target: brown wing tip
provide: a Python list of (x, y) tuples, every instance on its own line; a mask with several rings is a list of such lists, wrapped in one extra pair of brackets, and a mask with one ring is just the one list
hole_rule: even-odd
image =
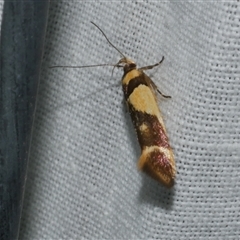
[(143, 151), (138, 163), (138, 167), (144, 172), (150, 176), (154, 179), (161, 183), (168, 188), (171, 188), (174, 184), (175, 171), (175, 167), (174, 160), (172, 159), (168, 159), (165, 154), (158, 149), (153, 149), (155, 150), (149, 151), (147, 152)]

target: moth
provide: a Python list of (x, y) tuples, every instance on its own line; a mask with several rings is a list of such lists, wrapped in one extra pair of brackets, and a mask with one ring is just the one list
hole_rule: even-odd
[[(93, 22), (91, 22), (94, 26), (98, 28), (108, 42), (122, 57), (117, 64), (112, 65), (110, 64), (102, 64), (83, 66), (74, 66), (79, 68), (83, 67), (110, 66), (121, 68), (123, 69), (122, 86), (125, 99), (137, 136), (141, 150), (141, 155), (138, 162), (138, 168), (149, 175), (156, 180), (160, 182), (167, 187), (173, 187), (176, 173), (176, 169), (173, 152), (170, 146), (166, 130), (158, 104), (158, 94), (160, 94), (167, 99), (171, 97), (162, 94), (150, 77), (146, 75), (144, 71), (148, 70), (160, 65), (164, 61), (164, 56), (162, 60), (156, 64), (138, 68), (135, 62), (129, 58), (128, 58), (117, 48), (113, 45), (99, 26)], [(55, 67), (72, 67), (70, 66), (52, 66)]]

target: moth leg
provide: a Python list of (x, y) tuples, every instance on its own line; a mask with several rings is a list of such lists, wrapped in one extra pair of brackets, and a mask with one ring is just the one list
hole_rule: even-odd
[(166, 98), (171, 98), (171, 96), (163, 94), (158, 88), (155, 83), (151, 80), (151, 84), (152, 86), (155, 90), (156, 91), (163, 97)]
[(160, 62), (156, 63), (156, 64), (143, 67), (139, 68), (139, 70), (143, 70), (142, 71), (151, 69), (159, 65), (163, 62), (164, 58), (164, 56), (163, 56)]
[(157, 91), (162, 97), (167, 98), (171, 98), (171, 96), (163, 94), (158, 88), (154, 82), (148, 77), (147, 80), (149, 83), (149, 84), (152, 88), (153, 89), (155, 90), (153, 91)]
[(161, 96), (162, 94), (162, 97), (166, 98), (170, 98), (172, 97), (168, 95), (164, 95), (157, 87), (157, 91)]
[[(171, 98), (171, 96), (166, 95), (161, 92), (153, 81), (148, 77), (147, 81), (148, 81), (152, 88), (159, 93), (162, 97), (167, 98)], [(147, 66), (140, 68), (138, 69), (143, 71), (146, 70), (151, 69), (161, 64), (164, 60), (164, 56), (163, 56), (160, 62), (157, 63), (153, 65)]]
[(125, 108), (125, 113), (129, 112), (129, 107), (128, 103), (124, 98), (122, 101), (123, 105), (124, 103), (126, 107)]

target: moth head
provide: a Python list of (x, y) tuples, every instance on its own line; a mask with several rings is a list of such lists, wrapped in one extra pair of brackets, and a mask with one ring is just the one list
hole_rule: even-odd
[(120, 59), (118, 63), (116, 64), (119, 65), (123, 66), (124, 73), (126, 73), (134, 69), (136, 69), (136, 63), (132, 60), (128, 58), (124, 57), (125, 58)]

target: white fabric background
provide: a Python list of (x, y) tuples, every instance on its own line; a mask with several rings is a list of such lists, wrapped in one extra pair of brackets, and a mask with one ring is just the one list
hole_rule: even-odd
[[(227, 2), (211, 1), (192, 2), (174, 1), (143, 1), (139, 2), (125, 1), (102, 1), (98, 2), (68, 1), (55, 1), (51, 3), (35, 122), (21, 227), (20, 239), (239, 239), (240, 231), (240, 161), (240, 129), (239, 125), (240, 113), (240, 1)], [(172, 96), (171, 100), (160, 98), (160, 107), (163, 113), (171, 144), (174, 149), (177, 168), (176, 184), (173, 189), (168, 190), (137, 170), (136, 165), (140, 150), (130, 118), (125, 108), (120, 81), (122, 76), (122, 71), (117, 69), (111, 77), (112, 67), (105, 67), (78, 69), (48, 69), (54, 65), (83, 65), (103, 63), (116, 63), (120, 57), (90, 21), (97, 23), (116, 46), (141, 66), (155, 63), (165, 56), (163, 65), (147, 72), (162, 92)]]

